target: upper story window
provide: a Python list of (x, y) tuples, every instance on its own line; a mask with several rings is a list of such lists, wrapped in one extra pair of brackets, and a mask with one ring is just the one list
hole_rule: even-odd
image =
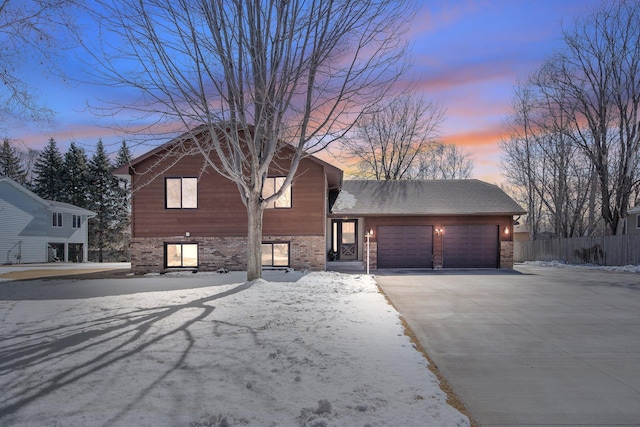
[(171, 209), (181, 209), (198, 208), (198, 193), (197, 189), (198, 183), (198, 178), (193, 178), (180, 177), (178, 178), (166, 178), (166, 208)]
[[(263, 189), (263, 198), (268, 198), (276, 192), (281, 188), (286, 178), (284, 177), (268, 177), (265, 181)], [(290, 185), (288, 189), (278, 199), (266, 206), (266, 208), (291, 208), (292, 205), (291, 200), (291, 186)]]
[(74, 215), (76, 214), (72, 215), (72, 227), (77, 229), (81, 228), (81, 216), (79, 215)]
[(636, 228), (640, 229), (640, 214), (639, 214), (637, 215), (636, 216)]
[(52, 215), (52, 226), (55, 227), (62, 227), (63, 225), (63, 216), (61, 212), (53, 212)]

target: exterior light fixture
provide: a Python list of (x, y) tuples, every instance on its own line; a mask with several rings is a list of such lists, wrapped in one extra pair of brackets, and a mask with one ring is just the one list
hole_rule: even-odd
[(186, 231), (185, 233), (185, 237), (190, 237), (190, 235), (191, 235), (189, 231)]
[(509, 235), (510, 234), (510, 230), (508, 226), (505, 226), (503, 231), (505, 235)]
[(440, 235), (444, 234), (444, 229), (441, 227), (437, 228), (435, 230), (436, 235), (440, 236)]

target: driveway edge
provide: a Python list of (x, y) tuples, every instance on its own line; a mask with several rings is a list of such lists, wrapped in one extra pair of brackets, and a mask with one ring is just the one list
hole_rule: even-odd
[(447, 395), (446, 403), (459, 411), (469, 419), (470, 423), (470, 427), (480, 427), (480, 424), (471, 416), (470, 412), (455, 392), (447, 380), (440, 371), (435, 363), (426, 351), (416, 336), (406, 320), (400, 313), (398, 309), (393, 303), (380, 286), (376, 283), (378, 290), (384, 297), (388, 304), (394, 308), (398, 312), (401, 323), (404, 329), (405, 335), (409, 337), (410, 341), (414, 346), (425, 358), (428, 362), (428, 369), (434, 374), (438, 380), (440, 389)]

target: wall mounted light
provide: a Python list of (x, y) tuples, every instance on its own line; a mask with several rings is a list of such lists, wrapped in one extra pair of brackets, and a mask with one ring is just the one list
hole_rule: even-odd
[(435, 231), (436, 235), (440, 236), (441, 235), (444, 233), (444, 230), (441, 226), (440, 228), (436, 228)]
[(508, 226), (505, 226), (503, 230), (503, 231), (505, 235), (509, 235), (510, 234), (510, 230)]
[(185, 237), (190, 237), (190, 232), (188, 231), (185, 232)]

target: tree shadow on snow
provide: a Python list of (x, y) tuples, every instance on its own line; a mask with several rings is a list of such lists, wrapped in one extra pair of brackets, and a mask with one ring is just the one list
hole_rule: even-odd
[[(160, 343), (172, 343), (177, 335), (182, 335), (182, 342), (186, 341), (186, 345), (178, 349), (176, 345), (171, 349), (178, 351), (178, 358), (171, 366), (159, 368), (153, 379), (112, 419), (102, 424), (107, 425), (113, 423), (139, 402), (157, 385), (182, 366), (195, 343), (190, 327), (211, 315), (216, 307), (210, 303), (249, 289), (253, 283), (247, 282), (222, 292), (182, 304), (132, 309), (118, 314), (101, 317), (97, 308), (97, 315), (82, 314), (78, 322), (21, 333), (0, 336), (0, 387), (3, 391), (3, 398), (0, 404), (0, 425), (11, 424), (12, 415), (34, 402), (97, 373), (104, 373), (116, 363), (132, 359), (151, 346)], [(178, 314), (184, 317), (186, 310), (199, 309), (176, 325), (161, 327), (159, 323)], [(257, 332), (246, 326), (230, 325), (238, 328), (247, 329), (257, 344)], [(207, 320), (216, 324), (229, 325), (225, 321)]]

